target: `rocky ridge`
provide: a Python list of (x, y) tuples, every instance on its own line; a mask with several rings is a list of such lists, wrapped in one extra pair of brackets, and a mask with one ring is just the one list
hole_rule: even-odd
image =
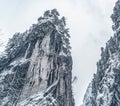
[(111, 17), (113, 22), (114, 23), (112, 27), (114, 32), (114, 36), (110, 38), (110, 40), (106, 43), (106, 47), (104, 49), (102, 46), (101, 51), (101, 58), (97, 63), (97, 72), (98, 73), (94, 74), (94, 77), (92, 81), (89, 85), (85, 95), (84, 98), (83, 103), (84, 101), (83, 106), (120, 106), (120, 23), (120, 0), (118, 0), (114, 8), (113, 13)]

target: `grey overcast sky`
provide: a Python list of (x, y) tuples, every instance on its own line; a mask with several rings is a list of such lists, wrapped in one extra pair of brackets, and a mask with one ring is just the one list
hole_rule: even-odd
[[(73, 84), (73, 93), (75, 97), (76, 105), (76, 106), (80, 106), (80, 104), (82, 104), (83, 97), (87, 87), (93, 76), (93, 73), (97, 72), (96, 71), (96, 63), (100, 58), (100, 48), (101, 46), (105, 46), (106, 41), (113, 35), (112, 28), (111, 30), (112, 22), (110, 16), (112, 13), (113, 8), (116, 1), (117, 0), (0, 0), (0, 30), (1, 28), (0, 35), (0, 42), (4, 42), (16, 32), (23, 32), (27, 29), (33, 24), (37, 22), (37, 18), (41, 16), (45, 10), (56, 8), (60, 13), (61, 15), (66, 17), (67, 21), (67, 25), (70, 29), (72, 51), (73, 61), (74, 62), (73, 69), (73, 76), (77, 76), (78, 77), (78, 81), (77, 82)], [(0, 50), (2, 50), (1, 46)]]

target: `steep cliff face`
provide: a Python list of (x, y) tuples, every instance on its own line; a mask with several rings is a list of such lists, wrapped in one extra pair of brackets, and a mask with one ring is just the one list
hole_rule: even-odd
[(1, 55), (0, 60), (0, 106), (74, 106), (74, 100), (72, 94), (72, 88), (71, 83), (72, 75), (71, 70), (72, 72), (72, 59), (70, 51), (69, 38), (68, 30), (66, 27), (65, 19), (63, 16), (60, 20), (59, 15), (59, 13), (55, 10), (57, 9), (54, 9), (50, 11), (46, 11), (43, 16), (38, 19), (38, 23), (33, 25), (30, 29), (23, 33), (16, 33), (13, 37), (13, 38), (9, 40), (7, 47), (4, 53), (4, 54)]
[(114, 32), (115, 32), (114, 36), (110, 38), (110, 39), (106, 44), (105, 50), (104, 48), (101, 48), (102, 53), (101, 54), (101, 58), (97, 64), (97, 72), (94, 76), (94, 77), (87, 90), (84, 99), (84, 106), (120, 106), (120, 0), (118, 0), (114, 8), (114, 12), (111, 17), (114, 23), (113, 28)]

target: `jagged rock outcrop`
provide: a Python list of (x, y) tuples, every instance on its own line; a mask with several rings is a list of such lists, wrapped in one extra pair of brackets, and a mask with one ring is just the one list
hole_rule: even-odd
[(50, 11), (49, 10), (45, 12), (43, 16), (38, 19), (38, 23), (37, 24), (33, 24), (30, 28), (30, 29), (23, 33), (16, 33), (9, 41), (5, 51), (0, 57), (0, 106), (74, 106), (74, 101), (72, 93), (72, 86), (71, 82), (72, 76), (72, 59), (70, 49), (71, 49), (69, 41), (69, 37), (68, 30), (66, 27), (65, 19), (63, 16), (60, 20), (59, 15), (59, 14), (56, 9), (54, 9)]
[(120, 0), (118, 0), (114, 8), (114, 12), (111, 17), (113, 21), (114, 24), (113, 27), (112, 27), (115, 33), (113, 37), (111, 37), (109, 41), (106, 44), (105, 50), (104, 48), (101, 48), (102, 53), (101, 54), (101, 58), (97, 64), (97, 72), (98, 73), (94, 74), (94, 77), (91, 83), (90, 83), (88, 88), (84, 97), (84, 106), (120, 106)]

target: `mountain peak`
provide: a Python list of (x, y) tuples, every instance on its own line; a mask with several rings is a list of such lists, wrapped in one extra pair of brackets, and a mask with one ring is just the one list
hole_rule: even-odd
[(58, 18), (59, 14), (56, 9), (52, 9), (54, 10), (49, 10), (44, 13), (44, 16), (39, 18), (37, 24), (33, 24), (30, 28), (30, 29), (23, 33), (15, 33), (12, 39), (10, 39), (7, 45), (5, 50), (6, 54), (5, 55), (0, 57), (0, 105), (3, 106), (37, 106), (74, 106), (74, 101), (72, 93), (72, 59), (70, 49), (71, 49), (69, 41), (69, 37), (68, 28), (65, 27), (65, 18), (61, 18), (61, 19)]

